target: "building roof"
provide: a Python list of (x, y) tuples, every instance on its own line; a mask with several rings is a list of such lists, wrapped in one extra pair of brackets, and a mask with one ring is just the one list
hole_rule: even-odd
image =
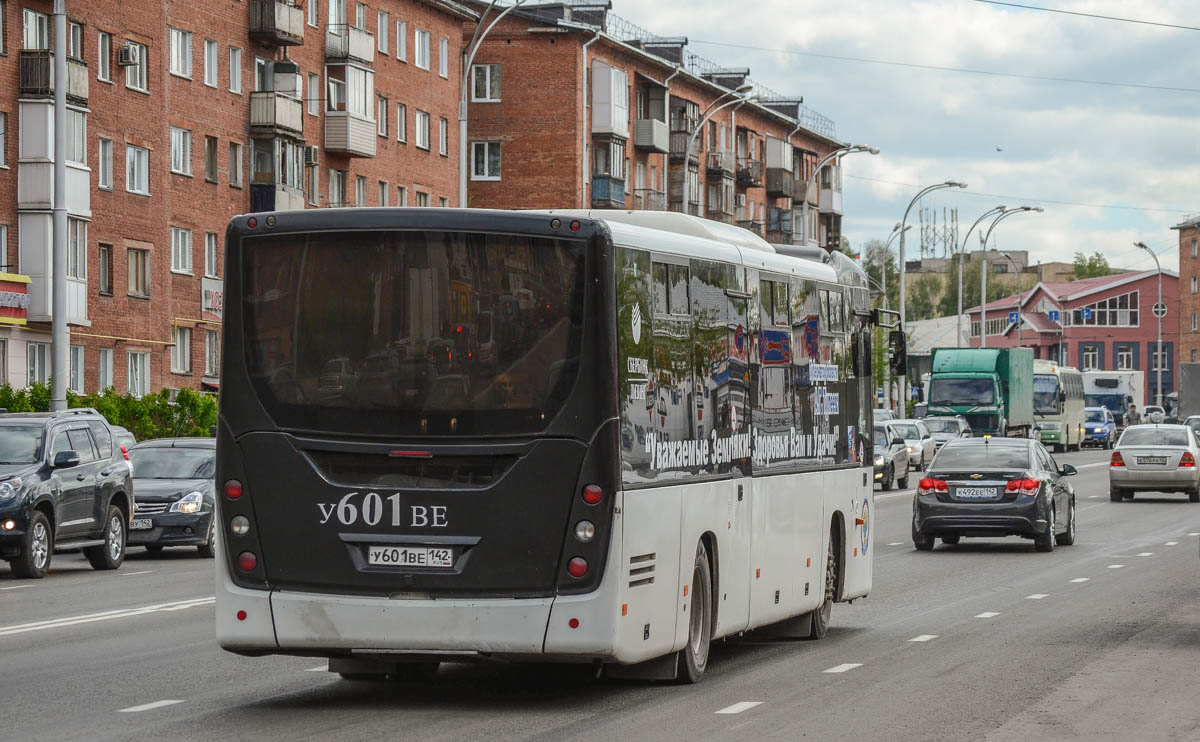
[[(1157, 275), (1156, 269), (1147, 271), (1123, 273), (1068, 282), (1052, 282), (1040, 283), (1021, 294), (1020, 301), (1022, 307), (1040, 288), (1056, 301), (1065, 304), (1122, 285), (1134, 282)], [(989, 302), (986, 306), (987, 310), (1015, 309), (1018, 303), (1018, 296), (1015, 294)], [(980, 308), (978, 304), (964, 311), (970, 314), (979, 313)], [(1165, 277), (1177, 278), (1178, 274), (1169, 270), (1162, 270)]]
[(930, 353), (933, 348), (946, 347), (964, 347), (968, 346), (969, 319), (962, 314), (961, 335), (958, 334), (958, 315), (948, 316), (915, 321), (906, 323), (905, 328), (908, 334), (907, 345), (907, 352), (912, 355), (924, 355)]

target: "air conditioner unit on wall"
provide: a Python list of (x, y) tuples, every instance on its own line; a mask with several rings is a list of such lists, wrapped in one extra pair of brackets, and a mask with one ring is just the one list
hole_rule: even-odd
[(119, 66), (129, 66), (138, 64), (138, 53), (136, 47), (131, 43), (127, 42), (119, 49), (117, 62)]
[(319, 146), (306, 146), (304, 152), (305, 166), (315, 166), (319, 164)]

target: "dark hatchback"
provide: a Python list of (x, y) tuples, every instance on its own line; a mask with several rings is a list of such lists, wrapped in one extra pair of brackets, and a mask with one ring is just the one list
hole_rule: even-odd
[(1075, 538), (1075, 498), (1073, 490), (1062, 478), (1077, 473), (1072, 465), (1059, 466), (1040, 442), (1023, 439), (952, 439), (942, 447), (919, 484), (914, 500), (912, 535), (917, 550), (931, 550), (939, 537), (947, 544), (957, 544), (961, 537), (994, 537), (1014, 535), (1033, 539), (1038, 551), (1052, 551), (1055, 545), (1072, 545)]
[(215, 438), (177, 438), (144, 441), (129, 451), (137, 497), (136, 509), (129, 530), (128, 544), (144, 546), (149, 552), (158, 552), (168, 546), (195, 546), (203, 557), (213, 557), (215, 532), (214, 509)]

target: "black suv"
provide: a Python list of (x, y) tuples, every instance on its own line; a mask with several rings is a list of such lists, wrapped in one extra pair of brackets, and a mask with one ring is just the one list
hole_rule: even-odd
[(0, 415), (0, 557), (9, 561), (16, 578), (41, 578), (47, 573), (53, 552), (80, 548), (95, 569), (118, 569), (124, 560), (128, 525), (134, 504), (131, 467), (114, 443), (112, 431), (104, 417), (91, 408), (79, 408), (55, 413), (20, 413)]

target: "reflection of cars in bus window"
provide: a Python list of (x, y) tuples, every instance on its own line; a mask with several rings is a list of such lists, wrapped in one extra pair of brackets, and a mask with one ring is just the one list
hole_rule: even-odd
[(441, 410), (462, 408), (466, 406), (469, 393), (469, 382), (467, 377), (463, 375), (449, 375), (436, 378), (430, 386), (424, 405), (425, 409), (437, 409)]
[(338, 357), (327, 360), (318, 378), (317, 397), (318, 401), (326, 401), (336, 399), (344, 399), (352, 395), (355, 389), (357, 378), (349, 357)]

